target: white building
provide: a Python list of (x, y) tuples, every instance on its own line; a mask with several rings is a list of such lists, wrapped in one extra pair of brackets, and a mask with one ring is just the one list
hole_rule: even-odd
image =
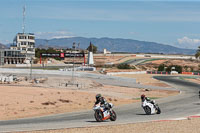
[(34, 58), (35, 56), (35, 35), (31, 33), (18, 33), (14, 39), (13, 41), (13, 45), (10, 48), (13, 50), (20, 50), (22, 55), (23, 54), (24, 54), (26, 58), (27, 61), (28, 59), (30, 63), (31, 57)]
[(104, 48), (104, 54), (111, 54), (111, 52)]

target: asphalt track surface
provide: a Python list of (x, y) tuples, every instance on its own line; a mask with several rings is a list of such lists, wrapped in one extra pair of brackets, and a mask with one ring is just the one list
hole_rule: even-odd
[[(184, 117), (197, 114), (200, 114), (200, 104), (199, 99), (198, 92), (200, 88), (200, 85), (186, 81), (181, 80), (177, 77), (169, 76), (157, 76), (155, 78), (168, 83), (174, 88), (182, 92), (177, 96), (173, 96), (156, 100), (160, 107), (162, 112), (160, 115), (146, 115), (141, 107), (141, 103), (137, 103), (115, 107), (113, 108), (117, 114), (117, 119), (115, 122), (107, 121), (99, 123), (95, 121), (94, 116), (94, 112), (92, 109), (87, 111), (79, 112), (68, 113), (64, 114), (52, 115), (41, 117), (30, 118), (13, 120), (5, 121), (0, 121), (0, 132), (26, 131), (38, 130), (55, 129), (81, 127), (93, 126), (108, 125), (122, 124), (131, 123), (145, 122), (157, 120), (163, 120), (177, 118)], [(108, 83), (114, 82), (114, 79), (108, 80), (98, 78), (94, 79), (105, 84)], [(118, 84), (115, 81), (115, 85), (123, 84), (123, 80)], [(131, 83), (127, 86), (131, 87)]]

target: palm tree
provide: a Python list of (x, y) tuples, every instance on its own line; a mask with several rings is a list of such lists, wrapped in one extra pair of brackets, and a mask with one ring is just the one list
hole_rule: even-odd
[(200, 46), (199, 46), (197, 51), (195, 55), (196, 58), (199, 59), (200, 59)]

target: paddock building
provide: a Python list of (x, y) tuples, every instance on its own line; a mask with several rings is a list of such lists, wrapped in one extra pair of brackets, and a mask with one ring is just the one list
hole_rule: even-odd
[(10, 49), (0, 49), (0, 64), (1, 66), (5, 64), (22, 64), (27, 63), (25, 64), (30, 64), (31, 61), (34, 57), (35, 59), (35, 35), (31, 33), (18, 33), (15, 37), (13, 41), (13, 43), (10, 47)]

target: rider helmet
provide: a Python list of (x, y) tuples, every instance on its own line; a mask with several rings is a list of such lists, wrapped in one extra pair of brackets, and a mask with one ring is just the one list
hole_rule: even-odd
[(142, 101), (145, 97), (145, 95), (143, 93), (141, 96)]
[(99, 100), (101, 98), (101, 94), (97, 94), (96, 96), (96, 100)]

